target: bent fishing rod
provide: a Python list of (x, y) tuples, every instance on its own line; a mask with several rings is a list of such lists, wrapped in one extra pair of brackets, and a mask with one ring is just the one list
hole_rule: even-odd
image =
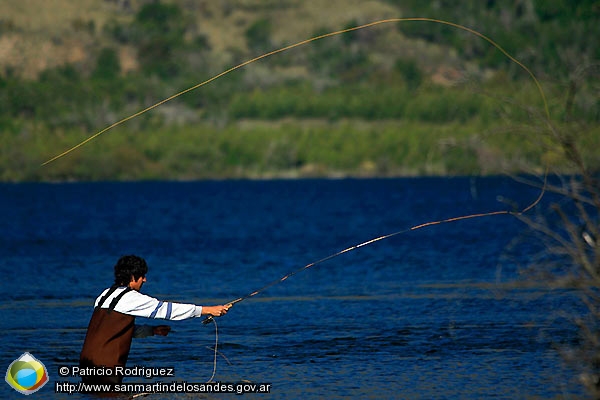
[[(226, 305), (232, 306), (255, 296), (271, 287), (283, 282), (296, 274), (344, 254), (372, 244), (379, 241), (412, 231), (434, 225), (454, 222), (467, 219), (479, 218), (488, 216), (501, 215), (519, 215), (527, 211), (540, 201), (543, 194), (543, 191), (535, 202), (520, 212), (509, 211), (505, 210), (481, 213), (449, 218), (441, 220), (424, 223), (403, 230), (380, 236), (342, 250), (310, 263), (300, 268), (288, 273), (280, 278), (269, 283), (259, 289), (226, 303)], [(203, 325), (213, 322), (213, 316), (209, 316), (202, 321)]]
[[(310, 263), (285, 275), (280, 278), (269, 283), (259, 289), (245, 295), (229, 302), (225, 304), (231, 306), (250, 298), (251, 298), (273, 286), (281, 283), (296, 274), (344, 254), (374, 243), (383, 240), (412, 231), (435, 225), (455, 222), (463, 220), (500, 215), (510, 215), (518, 218), (518, 217), (532, 209), (540, 202), (544, 195), (546, 190), (548, 174), (548, 169), (546, 169), (543, 184), (540, 192), (537, 198), (529, 205), (520, 211), (513, 211), (503, 210), (472, 214), (432, 221), (413, 226), (409, 228), (381, 236), (369, 240), (337, 252), (316, 261)], [(203, 319), (203, 324), (207, 324), (214, 321), (213, 315)]]

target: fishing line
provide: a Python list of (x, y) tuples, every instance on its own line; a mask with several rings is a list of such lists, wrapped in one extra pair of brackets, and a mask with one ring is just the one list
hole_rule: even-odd
[(208, 383), (212, 382), (215, 376), (216, 372), (217, 365), (218, 345), (218, 327), (216, 322), (213, 318), (212, 322), (214, 323), (215, 329), (215, 341), (214, 350), (213, 367), (213, 371), (211, 376), (207, 382)]
[(550, 120), (550, 114), (546, 98), (543, 90), (538, 80), (531, 70), (511, 55), (501, 46), (490, 38), (478, 31), (460, 24), (438, 19), (421, 17), (415, 17), (411, 18), (397, 18), (385, 19), (324, 34), (289, 45), (269, 52), (241, 63), (222, 72), (206, 80), (177, 93), (108, 126), (72, 147), (42, 163), (41, 166), (47, 165), (70, 153), (93, 140), (104, 133), (122, 124), (187, 93), (206, 85), (221, 77), (252, 63), (271, 56), (321, 39), (375, 26), (388, 23), (396, 23), (413, 21), (428, 22), (442, 24), (466, 31), (486, 41), (500, 51), (510, 60), (524, 70), (531, 78), (534, 82), (542, 98), (548, 125), (551, 129)]
[[(63, 157), (100, 136), (110, 130), (185, 94), (208, 84), (232, 72), (245, 66), (276, 54), (325, 38), (382, 24), (415, 21), (443, 24), (468, 32), (484, 40), (493, 46), (528, 74), (536, 85), (542, 99), (548, 126), (552, 130), (550, 114), (545, 94), (539, 82), (533, 72), (510, 54), (501, 46), (490, 38), (478, 31), (459, 24), (439, 19), (419, 17), (413, 18), (394, 18), (381, 20), (324, 34), (289, 45), (272, 51), (246, 61), (228, 69), (204, 81), (179, 92), (110, 125), (72, 147), (42, 163), (41, 166), (45, 166)], [(536, 200), (522, 211), (518, 212), (504, 210), (454, 217), (436, 221), (431, 221), (392, 233), (374, 238), (362, 243), (352, 246), (302, 267), (285, 275), (279, 279), (271, 282), (261, 288), (236, 299), (227, 304), (233, 305), (255, 296), (273, 286), (283, 282), (296, 274), (346, 253), (401, 234), (435, 225), (450, 223), (462, 220), (499, 215), (512, 215), (517, 217), (533, 208), (542, 198), (546, 188), (547, 169), (542, 190)], [(218, 329), (213, 317), (209, 317), (204, 320), (203, 325), (211, 322), (215, 323), (215, 344), (213, 364), (213, 372), (209, 382), (213, 379), (216, 373), (217, 359)], [(141, 393), (131, 397), (133, 398), (148, 394)]]
[[(213, 318), (210, 322), (214, 323), (215, 331), (215, 342), (214, 349), (210, 349), (214, 350), (213, 363), (213, 368), (212, 375), (206, 383), (208, 384), (212, 382), (216, 374), (217, 367), (218, 343), (219, 338), (218, 337), (218, 327), (216, 321)], [(153, 392), (141, 392), (133, 395), (128, 399), (134, 399), (140, 397), (144, 397), (148, 396), (152, 394), (160, 394), (160, 392), (157, 393)], [(229, 360), (223, 355), (222, 355), (229, 364), (230, 364)], [(209, 323), (204, 321), (203, 321), (205, 323)]]

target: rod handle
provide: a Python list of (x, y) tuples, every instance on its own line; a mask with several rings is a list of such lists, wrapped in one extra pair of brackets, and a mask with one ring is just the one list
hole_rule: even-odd
[[(206, 325), (212, 322), (213, 322), (214, 318), (212, 315), (207, 316), (202, 322), (203, 325)], [(234, 304), (242, 300), (241, 298), (236, 300), (235, 300), (226, 304), (227, 305), (229, 306), (228, 309), (232, 307)]]

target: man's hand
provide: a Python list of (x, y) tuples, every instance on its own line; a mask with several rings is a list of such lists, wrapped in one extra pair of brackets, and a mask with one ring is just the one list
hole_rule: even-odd
[(153, 327), (153, 331), (154, 335), (167, 336), (171, 329), (171, 327), (166, 325), (158, 325), (160, 326), (155, 326)]
[(230, 308), (232, 307), (232, 304), (226, 304), (228, 305), (207, 306), (203, 306), (202, 309), (202, 315), (208, 315), (217, 317), (225, 315), (229, 309)]

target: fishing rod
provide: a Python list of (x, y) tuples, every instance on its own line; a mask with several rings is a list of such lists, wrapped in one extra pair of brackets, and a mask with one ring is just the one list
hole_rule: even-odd
[[(409, 228), (377, 237), (337, 252), (320, 259), (288, 273), (280, 278), (271, 282), (256, 290), (227, 303), (230, 307), (238, 303), (253, 297), (271, 287), (281, 283), (298, 273), (337, 257), (341, 255), (372, 244), (379, 241), (412, 231), (435, 225), (455, 222), (463, 220), (500, 215), (511, 215), (517, 218), (533, 208), (540, 202), (544, 195), (547, 187), (548, 170), (546, 167), (543, 184), (537, 198), (530, 204), (521, 211), (513, 211), (503, 210), (472, 214), (432, 221), (413, 226)], [(202, 321), (204, 325), (214, 321), (213, 316), (209, 316)]]
[[(540, 201), (543, 194), (543, 191), (536, 201), (522, 211), (517, 213), (512, 211), (502, 210), (483, 213), (473, 214), (433, 221), (421, 224), (402, 230), (374, 238), (364, 242), (352, 246), (327, 256), (288, 273), (280, 278), (273, 281), (256, 290), (236, 299), (225, 304), (231, 306), (253, 297), (266, 290), (274, 286), (283, 282), (289, 278), (303, 271), (332, 259), (341, 255), (389, 238), (412, 231), (430, 226), (459, 221), (461, 220), (506, 214), (507, 215), (518, 215), (527, 211)], [(214, 320), (213, 316), (209, 316), (201, 322), (206, 325)]]

